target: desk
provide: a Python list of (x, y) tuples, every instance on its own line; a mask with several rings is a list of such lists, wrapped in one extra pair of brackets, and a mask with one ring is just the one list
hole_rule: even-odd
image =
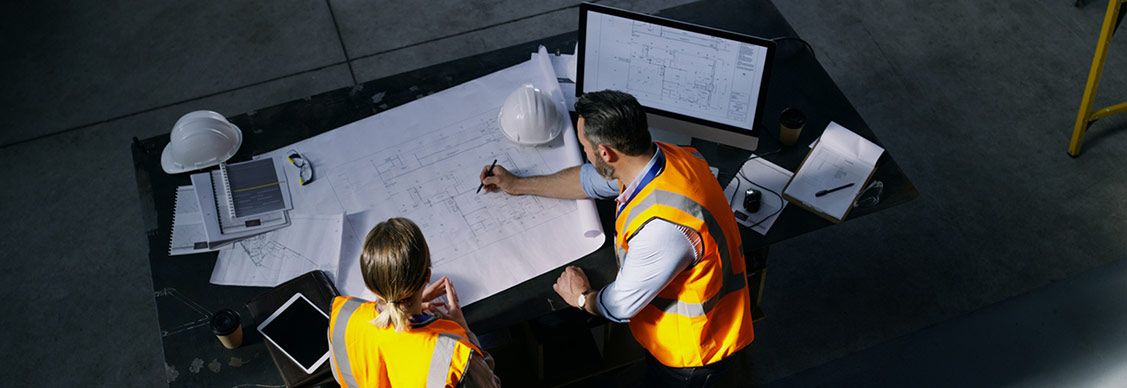
[[(169, 138), (168, 134), (135, 142), (131, 146), (150, 249), (150, 260), (166, 362), (174, 386), (193, 385), (282, 384), (258, 333), (249, 325), (250, 317), (243, 305), (266, 288), (217, 286), (207, 283), (218, 254), (214, 253), (169, 257), (167, 253), (175, 187), (189, 184), (188, 174), (169, 175), (160, 170), (160, 153)], [(243, 129), (244, 143), (232, 161), (244, 160), (332, 129), (527, 60), (538, 45), (569, 51), (575, 45), (576, 33), (572, 32), (368, 82), (357, 88), (345, 88), (231, 117), (231, 121)], [(882, 144), (803, 44), (792, 40), (779, 42), (762, 123), (768, 134), (761, 137), (759, 149), (765, 152), (777, 149), (777, 113), (790, 105), (807, 112), (808, 122), (798, 144), (807, 144), (819, 135), (829, 121), (835, 121), (878, 144)], [(465, 308), (466, 318), (476, 333), (489, 333), (554, 311), (570, 308), (551, 289), (559, 271), (551, 271)], [(663, 11), (658, 15), (763, 37), (798, 36), (768, 0), (745, 1), (711, 1), (691, 4)], [(766, 236), (744, 229), (741, 234), (747, 252), (833, 224), (796, 206), (788, 206)], [(885, 152), (873, 177), (885, 183), (885, 195), (878, 206), (852, 211), (846, 222), (913, 200), (918, 193), (892, 157), (895, 150)], [(243, 314), (245, 339), (242, 348), (229, 351), (221, 347), (207, 326), (207, 313), (230, 307)], [(726, 185), (750, 152), (694, 139), (694, 145), (720, 172), (720, 182)], [(596, 286), (611, 282), (616, 272), (612, 237), (600, 249), (572, 263), (583, 268)], [(786, 148), (765, 158), (789, 170), (796, 169), (807, 150), (802, 146)], [(613, 231), (613, 210), (608, 202), (598, 204), (605, 231)], [(377, 105), (371, 98), (378, 93), (386, 93)]]

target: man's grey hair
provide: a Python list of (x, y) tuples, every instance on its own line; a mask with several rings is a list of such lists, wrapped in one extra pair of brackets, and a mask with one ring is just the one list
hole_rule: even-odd
[(652, 150), (652, 139), (650, 134), (644, 109), (632, 95), (619, 91), (606, 90), (585, 93), (575, 102), (575, 110), (585, 121), (584, 130), (588, 141), (595, 145), (606, 145), (630, 156), (642, 155)]

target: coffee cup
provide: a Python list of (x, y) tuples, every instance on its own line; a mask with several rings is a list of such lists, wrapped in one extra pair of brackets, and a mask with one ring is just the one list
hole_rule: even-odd
[(242, 328), (240, 322), (240, 317), (235, 311), (228, 309), (224, 309), (213, 314), (211, 321), (211, 327), (213, 332), (218, 338), (225, 348), (229, 349), (233, 349), (237, 348), (241, 345), (243, 338)]
[(780, 133), (779, 137), (780, 143), (786, 146), (793, 146), (797, 141), (806, 122), (806, 117), (801, 111), (795, 108), (786, 108), (780, 115)]

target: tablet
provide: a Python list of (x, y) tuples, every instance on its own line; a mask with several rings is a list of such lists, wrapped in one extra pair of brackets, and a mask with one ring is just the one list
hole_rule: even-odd
[(258, 326), (258, 330), (263, 336), (303, 369), (307, 374), (311, 374), (329, 358), (329, 346), (327, 336), (329, 325), (329, 316), (314, 305), (301, 293), (297, 293)]

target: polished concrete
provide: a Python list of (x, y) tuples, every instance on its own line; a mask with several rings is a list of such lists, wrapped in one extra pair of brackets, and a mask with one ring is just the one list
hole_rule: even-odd
[[(775, 2), (918, 188), (920, 199), (882, 213), (811, 233), (773, 247), (764, 299), (767, 319), (757, 325), (757, 340), (722, 385), (823, 386), (1127, 386), (1126, 294), (1127, 222), (1127, 115), (1094, 123), (1079, 159), (1065, 153), (1106, 4), (1097, 0), (1080, 9), (1063, 0), (1034, 0), (1021, 2), (812, 0)], [(185, 112), (205, 108), (233, 115), (425, 66), (576, 29), (576, 1), (445, 1), (427, 7), (351, 1), (194, 2), (174, 3), (129, 0), (112, 2), (0, 3), (0, 75), (4, 84), (0, 161), (6, 184), (0, 192), (0, 301), (0, 346), (7, 369), (4, 386), (161, 386), (167, 382), (149, 270), (144, 226), (129, 149), (130, 138), (163, 134)], [(1127, 41), (1114, 39), (1096, 105), (1122, 102), (1127, 92)], [(682, 4), (681, 0), (623, 1), (602, 2), (647, 13)]]

